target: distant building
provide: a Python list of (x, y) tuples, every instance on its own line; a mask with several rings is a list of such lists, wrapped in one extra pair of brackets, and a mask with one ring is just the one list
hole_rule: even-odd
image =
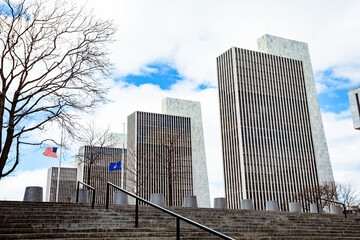
[[(95, 201), (96, 203), (105, 204), (106, 202), (106, 192), (107, 180), (121, 187), (121, 178), (122, 180), (121, 172), (124, 170), (114, 170), (110, 172), (109, 169), (110, 163), (120, 162), (124, 157), (124, 162), (127, 158), (126, 149), (121, 148), (107, 147), (97, 147), (85, 146), (80, 148), (79, 153), (75, 160), (75, 163), (78, 167), (78, 172), (77, 179), (86, 183), (92, 186), (96, 189), (96, 196)], [(93, 164), (89, 173), (89, 166), (90, 166), (88, 162), (92, 155), (96, 159), (95, 164)], [(113, 197), (114, 188), (110, 188), (110, 203), (112, 203)], [(87, 181), (90, 172), (90, 174), (90, 183)], [(90, 190), (89, 195), (91, 200), (92, 193)]]
[[(61, 167), (60, 170), (59, 196), (58, 201), (61, 202), (71, 202), (71, 198), (75, 189), (76, 189), (77, 177), (77, 168)], [(57, 182), (58, 171), (58, 167), (52, 167), (48, 169), (47, 182), (45, 201), (51, 202), (55, 202), (56, 200)]]
[(359, 98), (360, 92), (360, 87), (358, 87), (348, 91), (349, 100), (350, 104), (351, 113), (352, 113), (353, 124), (355, 129), (360, 130), (360, 96)]
[(193, 186), (194, 195), (197, 197), (198, 205), (200, 207), (211, 207), (210, 202), (209, 186), (208, 179), (208, 175), (206, 161), (204, 138), (204, 134), (203, 129), (201, 107), (200, 102), (171, 98), (164, 98), (162, 104), (162, 113), (166, 114), (186, 117), (190, 117), (191, 121), (191, 133), (192, 155)]
[(258, 41), (259, 52), (234, 47), (222, 54), (217, 59), (221, 126), (225, 182), (225, 194), (230, 208), (240, 208), (240, 199), (252, 199), (256, 209), (265, 209), (265, 202), (271, 200), (278, 201), (283, 210), (288, 210), (288, 203), (292, 201), (295, 194), (306, 189), (311, 189), (323, 183), (334, 181), (321, 117), (307, 44), (264, 34)]
[(122, 133), (110, 133), (109, 142), (109, 146), (116, 148), (126, 148), (127, 144), (127, 135)]
[(189, 117), (184, 117), (136, 111), (128, 117), (128, 137), (127, 141), (128, 145), (128, 157), (126, 169), (126, 189), (134, 192), (140, 196), (149, 200), (152, 193), (161, 193), (165, 195), (166, 204), (169, 206), (182, 206), (184, 197), (193, 195), (192, 155), (191, 136), (191, 121)]

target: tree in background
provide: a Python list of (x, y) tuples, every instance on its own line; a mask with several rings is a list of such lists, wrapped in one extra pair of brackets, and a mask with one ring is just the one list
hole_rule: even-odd
[[(176, 194), (185, 189), (179, 189), (178, 183), (182, 181), (182, 173), (184, 176), (186, 171), (184, 164), (184, 158), (188, 158), (191, 165), (191, 148), (184, 149), (183, 142), (188, 140), (189, 136), (183, 131), (171, 129), (152, 130), (147, 132), (146, 140), (137, 143), (137, 147), (132, 143), (128, 141), (127, 156), (127, 161), (124, 165), (125, 183), (125, 188), (130, 191), (142, 197), (146, 197), (146, 193), (149, 188), (152, 189), (156, 186), (160, 186), (162, 192), (157, 192), (164, 194), (168, 206), (176, 206)], [(152, 147), (143, 151), (141, 146), (144, 142), (145, 146), (151, 143)], [(193, 195), (186, 192), (185, 195)]]
[(91, 174), (93, 169), (95, 165), (103, 162), (106, 157), (109, 153), (104, 152), (104, 147), (110, 147), (110, 134), (108, 128), (104, 129), (100, 129), (96, 128), (94, 121), (85, 124), (82, 128), (80, 132), (76, 134), (76, 138), (79, 143), (83, 146), (79, 154), (75, 156), (76, 163), (79, 165), (82, 164), (86, 166), (86, 172), (87, 170), (86, 179), (83, 180), (88, 184), (92, 186), (92, 180), (93, 180), (100, 176)]
[(166, 131), (163, 134), (163, 139), (162, 137), (160, 145), (162, 149), (161, 153), (159, 157), (163, 161), (164, 165), (164, 177), (167, 183), (167, 193), (169, 201), (168, 203), (169, 207), (174, 205), (174, 185), (176, 181), (180, 181), (179, 179), (181, 176), (181, 161), (180, 161), (182, 154), (181, 141), (184, 141), (183, 137), (185, 137), (185, 133), (182, 131)]
[[(326, 183), (316, 188), (310, 189), (305, 189), (304, 191), (297, 193), (294, 197), (294, 201), (298, 201), (303, 203), (303, 208), (308, 210), (308, 206), (312, 203), (316, 203), (316, 197), (318, 197), (344, 203), (347, 209), (350, 209), (350, 207), (359, 206), (359, 203), (356, 202), (356, 198), (359, 196), (354, 190), (351, 185), (339, 184), (332, 182)], [(331, 202), (325, 201), (321, 201), (321, 206), (323, 211), (329, 212)]]
[(356, 207), (359, 208), (360, 204), (360, 202), (357, 200), (359, 196), (359, 194), (355, 192), (354, 188), (349, 184), (348, 185), (344, 184), (338, 184), (336, 189), (337, 189), (338, 196), (338, 200), (343, 203), (345, 204), (346, 208), (350, 210), (352, 207)]
[(83, 8), (61, 1), (28, 1), (22, 0), (18, 1), (2, 0), (0, 4), (0, 76), (1, 80), (0, 93), (0, 179), (14, 171), (19, 161), (20, 144), (38, 144), (38, 142), (33, 142), (28, 138), (30, 133), (43, 130), (51, 123), (58, 123), (68, 130), (72, 130), (74, 123), (74, 116), (77, 111), (86, 111), (92, 108), (96, 103), (105, 101), (104, 97), (106, 90), (100, 80), (108, 75), (111, 65), (107, 57), (108, 53), (106, 46), (112, 41), (112, 37), (116, 29), (112, 21), (97, 20), (92, 13), (88, 12)]
[[(95, 202), (104, 204), (106, 201), (106, 196), (107, 182), (109, 181), (117, 185), (121, 186), (123, 169), (115, 168), (116, 170), (112, 167), (110, 172), (110, 165), (118, 163), (126, 159), (126, 150), (121, 147), (114, 134), (109, 132), (109, 128), (102, 128), (96, 127), (94, 120), (84, 123), (82, 128), (74, 134), (80, 146), (79, 152), (75, 157), (75, 164), (78, 168), (78, 179), (95, 188), (96, 192)], [(112, 195), (115, 189), (111, 188), (110, 191), (110, 195)], [(92, 192), (90, 192), (89, 197), (92, 197)], [(112, 203), (112, 197), (109, 202)]]
[(136, 149), (134, 145), (130, 143), (130, 145), (128, 142), (127, 149), (127, 157), (123, 163), (122, 162), (123, 167), (122, 171), (124, 171), (124, 181), (123, 188), (138, 195), (143, 192), (144, 184), (144, 179), (140, 177), (139, 171), (138, 171), (140, 163), (143, 159), (146, 159), (146, 154), (145, 154), (141, 151), (137, 149)]

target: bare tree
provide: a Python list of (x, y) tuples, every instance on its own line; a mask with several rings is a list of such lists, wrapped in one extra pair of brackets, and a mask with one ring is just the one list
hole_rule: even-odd
[[(297, 193), (294, 197), (295, 200), (302, 201), (305, 206), (302, 206), (306, 209), (310, 204), (315, 202), (317, 197), (324, 198), (322, 199), (327, 199), (344, 203), (348, 210), (350, 206), (356, 206), (356, 199), (358, 195), (350, 185), (339, 184), (332, 182), (326, 183), (315, 188), (309, 189), (305, 189), (304, 191)], [(328, 212), (330, 209), (330, 202), (326, 201), (321, 201), (321, 206), (323, 211)]]
[(138, 195), (143, 191), (144, 183), (143, 179), (138, 175), (140, 175), (138, 170), (139, 168), (140, 161), (145, 158), (146, 158), (146, 154), (145, 154), (137, 149), (136, 149), (134, 145), (130, 143), (128, 143), (127, 148), (127, 157), (122, 165), (124, 166), (124, 183), (123, 187), (127, 190), (132, 192)]
[[(90, 121), (84, 125), (82, 129), (76, 134), (77, 140), (82, 146), (79, 151), (79, 154), (75, 156), (75, 163), (78, 167), (78, 175), (83, 181), (96, 189), (96, 197), (95, 201), (102, 204), (106, 202), (106, 192), (107, 180), (117, 185), (120, 185), (122, 181), (122, 170), (109, 171), (109, 167), (111, 163), (122, 161), (123, 158), (126, 159), (126, 150), (115, 146), (119, 143), (114, 141), (114, 135), (110, 133), (108, 128), (101, 129), (96, 127), (94, 121)], [(110, 195), (112, 195), (115, 189), (111, 188), (110, 191)], [(92, 196), (92, 192), (90, 192), (90, 197)], [(113, 201), (110, 198), (110, 203)]]
[(19, 161), (20, 145), (25, 144), (37, 144), (38, 142), (25, 141), (31, 132), (43, 130), (52, 123), (61, 123), (66, 130), (71, 130), (74, 125), (73, 121), (76, 111), (89, 111), (96, 103), (107, 100), (104, 97), (106, 90), (100, 80), (108, 75), (111, 65), (107, 57), (108, 53), (106, 45), (112, 41), (112, 37), (116, 29), (112, 21), (97, 20), (92, 13), (88, 12), (83, 8), (62, 1), (38, 0), (28, 1), (23, 0), (17, 1), (1, 0), (0, 5), (0, 76), (1, 80), (0, 93), (0, 179), (14, 171)]
[(347, 209), (351, 209), (353, 207), (357, 207), (357, 209), (360, 205), (359, 201), (357, 201), (357, 199), (359, 196), (359, 195), (350, 184), (346, 185), (347, 184), (338, 184), (337, 187), (338, 199), (339, 201), (344, 203), (347, 208)]
[(96, 175), (92, 176), (92, 169), (94, 169), (94, 166), (103, 162), (107, 155), (112, 154), (103, 151), (103, 147), (110, 147), (109, 143), (110, 139), (110, 134), (108, 128), (104, 129), (100, 129), (96, 128), (94, 121), (92, 121), (87, 123), (83, 126), (81, 131), (76, 135), (77, 140), (83, 145), (78, 155), (74, 156), (78, 165), (82, 164), (85, 165), (87, 173), (85, 182), (90, 185), (92, 185), (92, 180), (101, 177)]
[(178, 159), (182, 158), (182, 153), (181, 142), (184, 132), (182, 131), (165, 131), (164, 137), (161, 140), (161, 145), (160, 145), (163, 150), (160, 155), (163, 161), (165, 170), (164, 175), (166, 179), (167, 185), (167, 193), (169, 200), (168, 206), (173, 206), (173, 202), (174, 194), (173, 187), (176, 181), (179, 180), (181, 174), (180, 165)]
[[(128, 141), (127, 156), (128, 161), (127, 162), (124, 169), (126, 178), (126, 188), (136, 194), (144, 197), (145, 192), (148, 187), (153, 188), (149, 184), (153, 186), (160, 184), (167, 199), (167, 205), (172, 206), (176, 205), (175, 200), (175, 196), (176, 192), (185, 190), (176, 188), (177, 184), (182, 182), (184, 180), (181, 179), (187, 170), (184, 165), (184, 158), (188, 157), (189, 163), (191, 166), (191, 152), (189, 147), (184, 147), (183, 141), (188, 141), (189, 135), (182, 131), (171, 129), (163, 129), (159, 130), (148, 131), (147, 135), (148, 141), (145, 145), (149, 143), (153, 144), (152, 148), (143, 151), (140, 142), (136, 148), (132, 143)], [(146, 176), (144, 176), (144, 172), (146, 172)]]

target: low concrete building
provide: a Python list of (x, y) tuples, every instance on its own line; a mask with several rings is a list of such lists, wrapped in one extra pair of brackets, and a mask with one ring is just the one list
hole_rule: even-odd
[[(76, 189), (77, 175), (77, 168), (66, 167), (62, 167), (61, 166), (60, 171), (59, 197), (58, 200), (60, 202), (70, 202), (74, 189)], [(57, 182), (58, 171), (58, 167), (52, 167), (48, 169), (47, 182), (45, 201), (51, 202), (55, 202), (56, 200)]]
[[(96, 189), (95, 203), (106, 204), (106, 192), (107, 180), (113, 183), (116, 185), (121, 186), (122, 180), (122, 170), (109, 171), (110, 163), (115, 163), (121, 161), (126, 161), (127, 154), (126, 149), (121, 148), (88, 146), (84, 146), (79, 149), (79, 153), (75, 159), (75, 163), (78, 167), (78, 172), (77, 179), (86, 183), (89, 184), (88, 179), (90, 173), (90, 185)], [(110, 188), (110, 202), (112, 204), (114, 188)], [(89, 195), (91, 200), (92, 192), (90, 191)], [(89, 163), (93, 161), (92, 165)]]

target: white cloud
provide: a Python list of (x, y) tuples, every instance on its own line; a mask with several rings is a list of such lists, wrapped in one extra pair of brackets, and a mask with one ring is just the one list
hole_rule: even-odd
[(360, 179), (359, 174), (360, 176), (360, 170), (350, 170), (350, 167), (349, 170), (346, 170), (334, 171), (334, 176), (337, 182), (338, 183), (343, 184), (347, 186), (349, 186), (355, 191), (355, 195), (357, 195), (359, 201), (360, 193)]
[(39, 186), (43, 188), (43, 196), (45, 200), (46, 189), (47, 173), (47, 169), (38, 169), (31, 171), (24, 171), (18, 172), (14, 175), (3, 178), (0, 182), (0, 200), (11, 200), (22, 201), (24, 196), (25, 190), (27, 186)]
[(195, 1), (183, 0), (168, 1), (164, 0), (103, 0), (100, 5), (98, 1), (92, 0), (89, 5), (94, 8), (97, 15), (109, 19), (114, 19), (119, 28), (116, 36), (118, 40), (112, 47), (113, 55), (118, 75), (137, 74), (148, 64), (156, 62), (164, 62), (169, 63), (177, 69), (181, 75), (198, 83), (210, 83), (216, 86), (216, 73), (215, 58), (230, 47), (235, 46), (256, 50), (256, 39), (266, 33), (303, 41), (309, 43), (313, 66), (316, 71), (340, 64), (348, 65), (360, 59), (360, 46), (358, 42), (360, 35), (360, 28), (358, 10), (360, 6), (360, 2), (352, 1), (330, 2), (325, 0), (315, 1), (306, 0), (302, 1), (287, 1), (277, 0), (273, 1), (259, 0), (255, 1), (219, 0), (199, 0)]
[(315, 73), (315, 77), (317, 90), (318, 94), (322, 94), (324, 93), (330, 96), (336, 94), (336, 90), (347, 90), (351, 89), (360, 85), (360, 66), (357, 62), (356, 64), (340, 64), (329, 68), (324, 71), (319, 71)]
[(324, 125), (329, 151), (331, 161), (335, 179), (336, 182), (348, 184), (352, 184), (360, 194), (360, 150), (359, 146), (360, 142), (360, 131), (354, 129), (351, 116), (349, 110), (338, 114), (327, 112), (322, 114)]

